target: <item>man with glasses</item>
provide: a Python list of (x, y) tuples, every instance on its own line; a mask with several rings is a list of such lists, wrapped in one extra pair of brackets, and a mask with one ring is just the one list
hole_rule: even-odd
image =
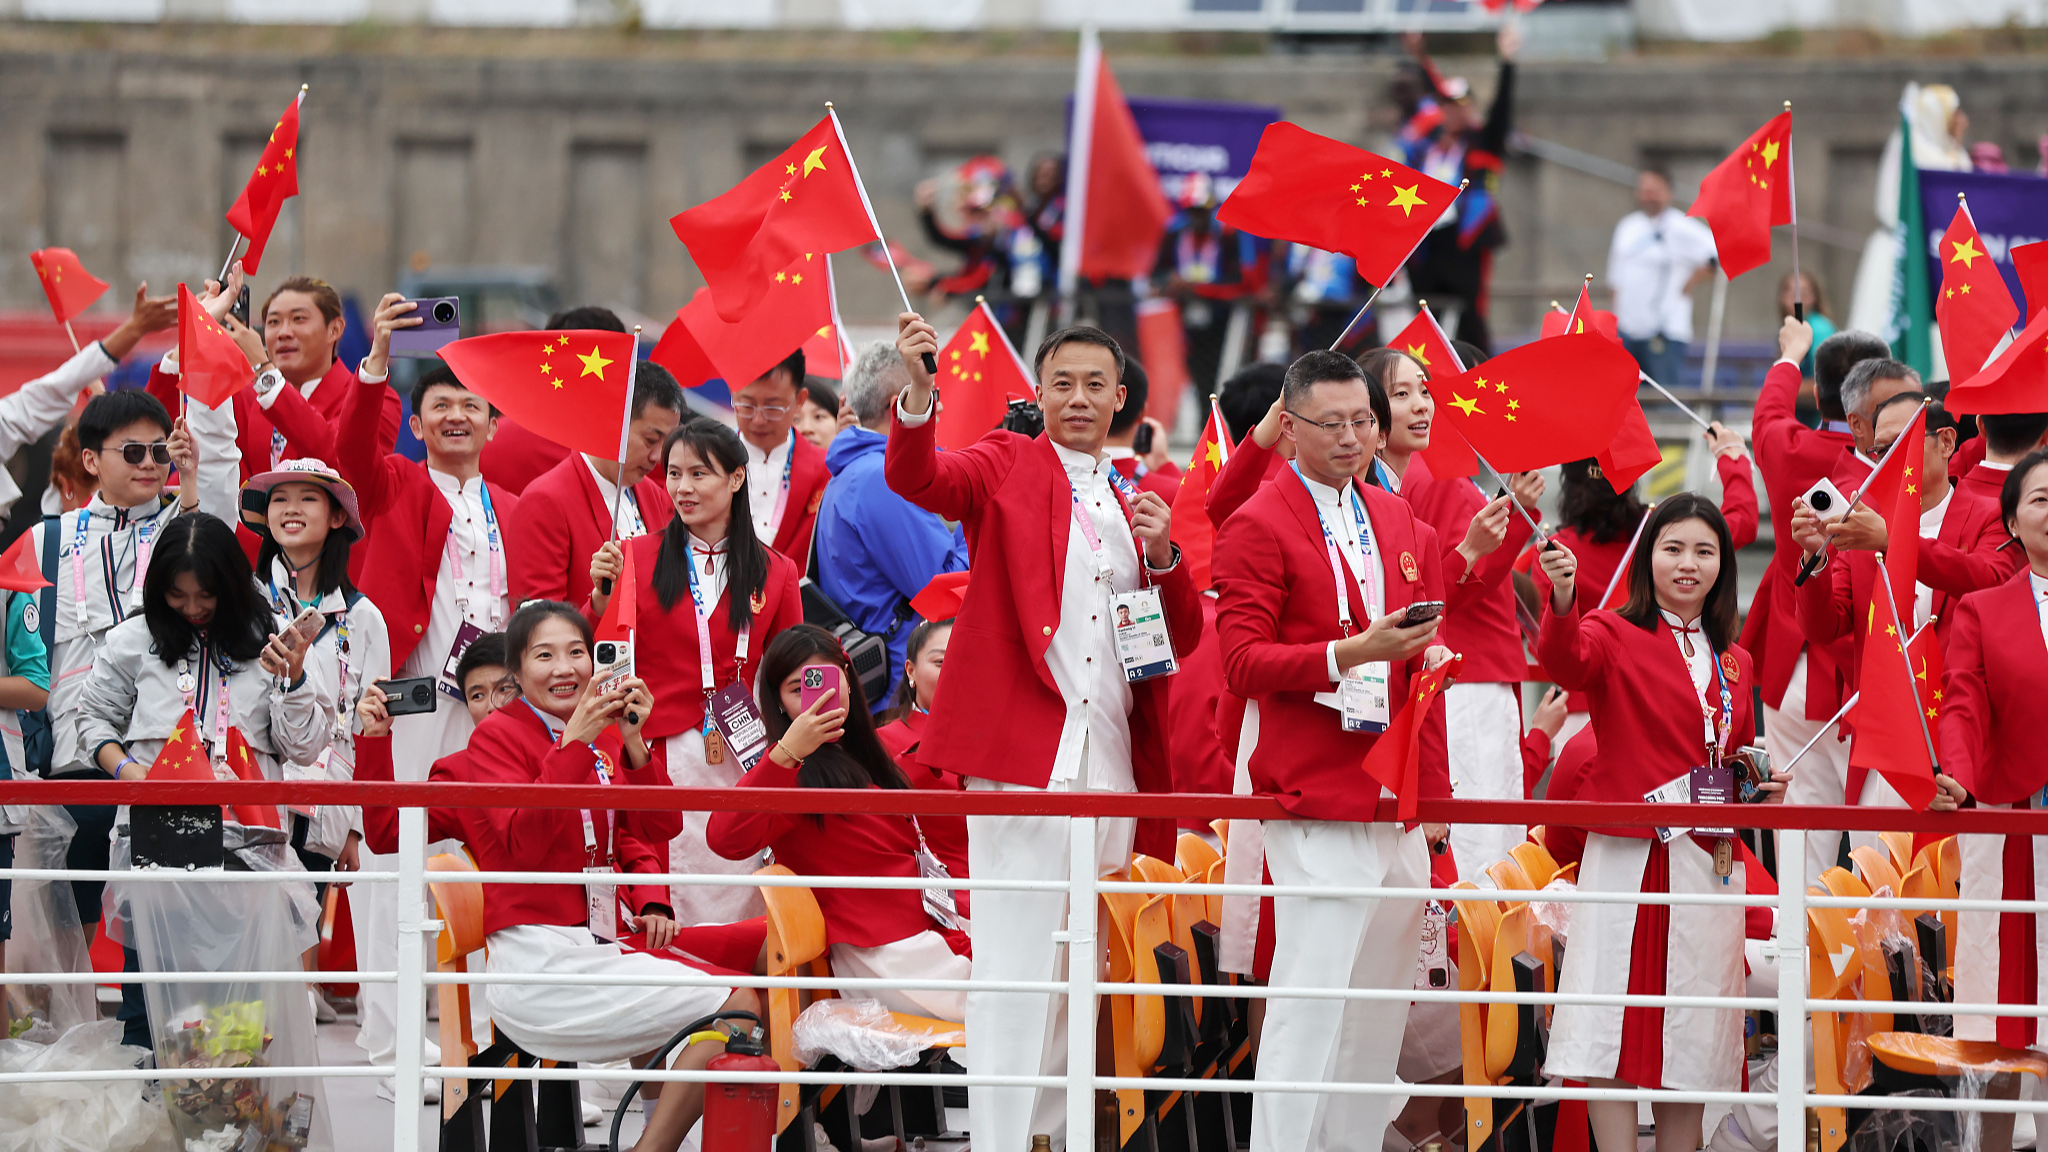
[[(1447, 841), (1446, 826), (1371, 823), (1386, 789), (1372, 787), (1358, 767), (1410, 693), (1411, 678), (1451, 656), (1435, 639), (1440, 617), (1402, 626), (1409, 605), (1443, 599), (1437, 535), (1401, 498), (1354, 480), (1379, 438), (1371, 395), (1360, 366), (1341, 354), (1316, 350), (1294, 362), (1283, 381), (1281, 432), (1295, 456), (1223, 523), (1216, 544), (1217, 625), (1229, 690), (1248, 700), (1243, 726), (1252, 784), (1299, 818), (1265, 825), (1266, 864), (1276, 885), (1331, 887), (1428, 887), (1430, 847)], [(1275, 897), (1275, 944), (1270, 983), (1292, 987), (1410, 989), (1414, 982), (1424, 917), (1420, 900)], [(1270, 1000), (1258, 1070), (1259, 1080), (1388, 1083), (1394, 1079), (1408, 1001)], [(1256, 1095), (1251, 1139), (1252, 1152), (1302, 1152), (1325, 1143), (1377, 1148), (1389, 1117), (1386, 1095)], [(1421, 731), (1420, 788), (1424, 797), (1450, 796), (1443, 704), (1434, 701)]]
[(748, 455), (747, 482), (756, 535), (797, 564), (800, 572), (807, 574), (813, 529), (829, 475), (823, 451), (793, 431), (808, 389), (803, 386), (805, 367), (804, 355), (800, 347), (781, 363), (734, 393), (732, 408)]

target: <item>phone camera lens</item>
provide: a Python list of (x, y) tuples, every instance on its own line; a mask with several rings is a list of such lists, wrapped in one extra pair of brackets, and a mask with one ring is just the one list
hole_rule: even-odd
[(616, 649), (613, 643), (608, 642), (597, 645), (597, 658), (599, 662), (608, 664), (614, 661), (616, 657)]
[(1816, 512), (1826, 512), (1832, 507), (1833, 499), (1829, 493), (1823, 490), (1814, 492), (1810, 499), (1810, 504)]
[(454, 322), (456, 311), (454, 302), (444, 300), (436, 303), (433, 308), (433, 317), (436, 323), (444, 325)]

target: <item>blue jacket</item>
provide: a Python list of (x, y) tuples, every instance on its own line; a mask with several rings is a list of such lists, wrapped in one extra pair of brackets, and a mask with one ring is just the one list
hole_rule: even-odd
[[(886, 436), (855, 425), (837, 434), (827, 451), (826, 464), (831, 476), (818, 513), (815, 534), (816, 560), (813, 575), (819, 586), (864, 631), (887, 636), (889, 656), (889, 691), (869, 703), (876, 712), (885, 708), (901, 675), (908, 637), (917, 620), (906, 605), (936, 574), (967, 569), (967, 548), (962, 533), (936, 515), (916, 507), (888, 487), (883, 472)], [(906, 616), (898, 625), (899, 608)]]

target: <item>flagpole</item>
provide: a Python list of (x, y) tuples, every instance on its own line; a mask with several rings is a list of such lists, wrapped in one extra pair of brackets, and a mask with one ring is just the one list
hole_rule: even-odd
[(1661, 394), (1683, 413), (1710, 435), (1713, 430), (1710, 423), (1687, 405), (1656, 380), (1639, 371), (1639, 377), (1641, 381), (1648, 384)]
[[(619, 541), (618, 523), (622, 514), (627, 486), (625, 482), (625, 456), (627, 455), (638, 361), (638, 347), (642, 329), (639, 324), (632, 328), (632, 349), (627, 360), (625, 390), (618, 448), (615, 460), (617, 471), (609, 537), (614, 542)], [(608, 597), (613, 592), (612, 580), (606, 579), (601, 582), (601, 592)]]
[[(1546, 551), (1555, 549), (1556, 545), (1522, 506), (1519, 500), (1512, 496), (1506, 475), (1494, 467), (1475, 448), (1474, 455), (1481, 466), (1492, 472), (1501, 483), (1504, 494), (1508, 495), (1511, 505), (1529, 525), (1535, 538)], [(1486, 489), (1480, 486), (1476, 478), (1470, 479), (1484, 496)]]
[(1655, 507), (1654, 503), (1647, 506), (1634, 531), (1626, 548), (1623, 561), (1611, 576), (1601, 598), (1596, 604), (1596, 609), (1605, 607), (1617, 588), (1623, 575), (1626, 571), (1637, 545)]
[[(1793, 159), (1793, 133), (1788, 122), (1786, 153), (1787, 162), (1788, 200), (1791, 217), (1791, 247), (1794, 294), (1794, 319), (1804, 322), (1803, 280), (1800, 271), (1799, 250), (1797, 228), (1796, 174)], [(1791, 102), (1787, 100), (1783, 104), (1784, 111), (1788, 116), (1792, 110)]]
[[(895, 263), (889, 247), (857, 169), (851, 149), (847, 142), (833, 102), (827, 100), (825, 107), (832, 122), (836, 136), (841, 145), (872, 227), (888, 264), (906, 312), (915, 312)], [(937, 365), (935, 353), (927, 352), (922, 355), (922, 365), (929, 376), (936, 377)]]
[[(1912, 638), (1905, 633), (1897, 609), (1896, 597), (1891, 594), (1891, 585), (1882, 553), (1875, 553), (1875, 560), (1879, 570), (1894, 631), (1903, 638), (1900, 645), (1910, 699), (1914, 700), (1914, 710), (1923, 734), (1931, 771), (1937, 775), (1941, 771), (1927, 720), (1924, 707), (1921, 703), (1908, 649)], [(1872, 639), (1866, 638), (1866, 645)]]
[[(1842, 515), (1844, 519), (1860, 505), (1871, 484), (1906, 438), (1901, 437), (1889, 449), (1859, 487)], [(1825, 547), (1806, 561), (1794, 578), (1794, 587), (1799, 587), (1816, 572), (1822, 559), (1829, 550)], [(1908, 426), (1923, 413), (1930, 401), (1923, 400), (1913, 417), (1909, 417)]]
[(70, 320), (67, 319), (62, 322), (75, 354), (81, 350), (81, 346), (76, 335)]
[[(832, 327), (832, 341), (837, 362), (839, 366), (841, 387), (843, 393), (847, 371), (844, 338), (844, 327), (837, 307), (836, 288), (836, 281), (831, 262), (831, 253), (825, 254), (827, 276), (829, 317)], [(842, 394), (842, 405), (846, 402)]]
[(224, 262), (221, 271), (216, 279), (225, 288), (229, 272), (239, 252), (241, 246), (245, 238), (239, 232), (235, 232), (231, 245), (230, 252)]
[(1063, 236), (1058, 277), (1058, 291), (1063, 324), (1074, 320), (1087, 216), (1087, 189), (1090, 176), (1094, 114), (1100, 58), (1099, 35), (1091, 22), (1082, 26), (1079, 40), (1072, 120), (1069, 130)]
[(1231, 443), (1227, 425), (1220, 410), (1220, 399), (1217, 393), (1210, 393), (1209, 398), (1212, 418), (1215, 422), (1220, 434), (1218, 438), (1220, 463), (1226, 463), (1235, 448)]
[[(1330, 351), (1337, 351), (1351, 338), (1386, 285), (1375, 286), (1372, 293), (1330, 346)], [(1456, 200), (1469, 185), (1469, 179), (1461, 179), (1453, 199), (1439, 214), (1438, 220), (1455, 205)], [(1397, 273), (1429, 234), (1426, 230), (1416, 241), (1396, 266)], [(1391, 282), (1392, 274), (1387, 279)]]

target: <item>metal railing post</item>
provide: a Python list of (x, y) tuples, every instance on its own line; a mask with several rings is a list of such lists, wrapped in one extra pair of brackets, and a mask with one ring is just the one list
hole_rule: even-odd
[(1096, 884), (1096, 818), (1078, 817), (1070, 820), (1070, 904), (1066, 934), (1068, 979), (1067, 1149), (1093, 1152), (1096, 1114), (1094, 1086), (1097, 1042), (1096, 990), (1100, 948), (1097, 944), (1098, 896)]
[(425, 1018), (423, 968), (424, 934), (428, 927), (423, 915), (424, 857), (426, 842), (426, 811), (419, 807), (398, 808), (396, 1009), (394, 1014), (396, 1037), (393, 1152), (420, 1152), (419, 1102), (422, 1098), (422, 1072)]
[(1804, 1152), (1806, 1143), (1805, 1099), (1806, 1095), (1807, 1027), (1806, 999), (1808, 994), (1805, 829), (1780, 830), (1777, 851), (1778, 878), (1777, 933), (1771, 952), (1778, 967), (1777, 1072), (1778, 1152)]

